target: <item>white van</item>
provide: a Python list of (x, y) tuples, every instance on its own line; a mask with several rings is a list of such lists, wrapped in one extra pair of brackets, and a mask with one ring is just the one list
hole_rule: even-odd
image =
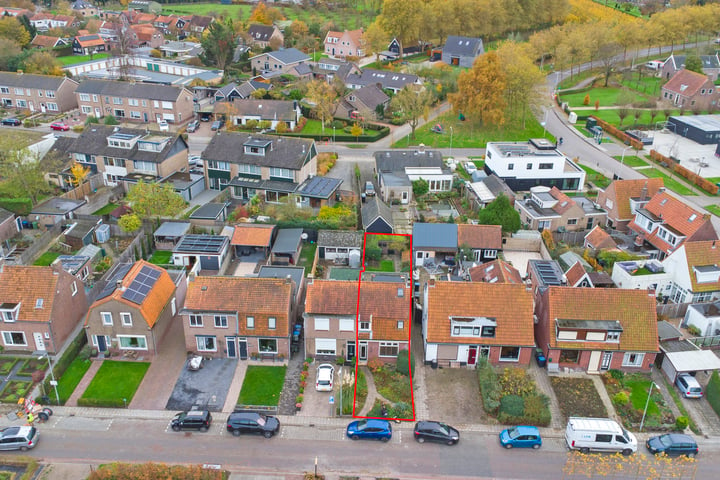
[(664, 62), (659, 60), (651, 60), (653, 61), (648, 61), (645, 65), (645, 67), (651, 70), (657, 71), (661, 70), (664, 65)]
[(620, 452), (624, 455), (629, 455), (637, 451), (637, 438), (621, 426), (615, 421), (610, 419), (571, 417), (568, 421), (565, 437), (568, 448), (572, 450), (578, 450), (585, 454), (591, 451), (610, 452)]

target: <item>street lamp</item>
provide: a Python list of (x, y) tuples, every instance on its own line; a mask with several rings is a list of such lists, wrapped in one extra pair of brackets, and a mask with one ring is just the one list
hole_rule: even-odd
[(659, 387), (653, 382), (651, 382), (650, 388), (648, 392), (648, 395), (641, 422), (639, 429), (640, 432), (642, 432), (644, 422), (649, 404), (650, 399), (653, 387), (658, 387), (659, 390)]
[(544, 119), (542, 123), (543, 129), (543, 137), (547, 136), (546, 135), (547, 118), (548, 114), (548, 110), (546, 109), (545, 108)]
[(333, 125), (333, 144), (335, 144), (335, 125)]
[(59, 406), (61, 403), (60, 404), (60, 399), (57, 387), (57, 382), (54, 376), (53, 367), (53, 366), (50, 355), (48, 354), (43, 354), (38, 357), (40, 360), (47, 356), (50, 371), (51, 379), (51, 386), (53, 386), (56, 394), (57, 405)]
[(624, 165), (624, 160), (625, 152), (633, 148), (634, 147), (630, 146), (624, 149), (623, 148), (621, 159), (621, 165)]
[(340, 390), (340, 394), (339, 398), (340, 402), (339, 416), (342, 417), (343, 413), (343, 402), (342, 398), (343, 392), (344, 383), (342, 373), (342, 367), (340, 367), (339, 370)]
[(454, 158), (453, 157), (452, 152), (453, 134), (453, 128), (452, 126), (448, 127), (450, 128), (450, 159)]

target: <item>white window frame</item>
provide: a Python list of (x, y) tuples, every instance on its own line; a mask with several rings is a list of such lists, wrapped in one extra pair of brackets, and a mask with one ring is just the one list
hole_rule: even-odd
[(21, 303), (18, 303), (14, 308), (1, 310), (0, 311), (2, 314), (2, 320), (7, 323), (13, 323), (17, 321), (19, 317), (19, 310)]
[[(397, 358), (399, 351), (399, 342), (379, 342), (378, 356), (386, 358)], [(382, 354), (383, 348), (390, 348), (396, 350), (394, 355), (392, 354)]]
[(330, 319), (327, 317), (315, 317), (314, 326), (314, 330), (317, 331), (329, 331), (330, 327)]
[[(2, 331), (3, 343), (7, 346), (27, 346), (27, 337), (23, 331)], [(22, 335), (25, 343), (14, 343), (12, 339), (12, 334), (18, 334)], [(7, 341), (9, 337), (10, 341)]]
[(372, 323), (373, 322), (369, 321), (362, 320), (357, 323), (359, 323), (359, 327), (358, 327), (360, 332), (367, 332), (372, 330)]
[(203, 327), (203, 316), (200, 314), (190, 314), (189, 317), (189, 326), (192, 328), (196, 328)]
[[(258, 341), (258, 352), (263, 353), (267, 353), (274, 354), (278, 353), (278, 340), (275, 338), (259, 338)], [(274, 342), (275, 346), (274, 351), (266, 350), (265, 351), (261, 350), (260, 345), (262, 341)]]
[[(101, 321), (103, 326), (113, 326), (113, 320), (112, 313), (110, 312), (100, 312)], [(109, 322), (106, 320), (109, 319)]]
[[(217, 340), (216, 336), (212, 335), (196, 335), (196, 347), (199, 352), (217, 352)], [(207, 348), (207, 343), (205, 340), (210, 338), (214, 339), (213, 340), (213, 348)], [(203, 341), (202, 343), (200, 342), (201, 338)]]
[(133, 324), (132, 319), (132, 314), (128, 312), (121, 312), (120, 315), (121, 322), (122, 326), (128, 327), (132, 327)]
[[(500, 350), (500, 354), (499, 361), (504, 362), (519, 362), (521, 352), (521, 348), (516, 346), (502, 346)], [(518, 349), (518, 353), (516, 358), (508, 357), (503, 357), (502, 354), (502, 349), (505, 348), (516, 348)]]
[(276, 328), (277, 322), (276, 317), (268, 317), (268, 328), (271, 330), (275, 330)]
[(246, 316), (246, 323), (247, 329), (254, 329), (255, 327), (255, 325), (254, 316)]
[(343, 318), (339, 319), (339, 331), (346, 331), (353, 332), (354, 330), (354, 326), (355, 322), (354, 319), (341, 319)]
[[(623, 357), (622, 366), (627, 367), (640, 367), (643, 365), (645, 353), (633, 352), (625, 352)], [(633, 356), (635, 357), (633, 363)]]
[[(117, 335), (118, 343), (118, 348), (121, 350), (132, 350), (147, 351), (148, 349), (147, 338), (143, 335)], [(144, 347), (123, 346), (123, 339), (127, 338), (132, 338), (141, 339), (144, 343)]]
[(214, 315), (214, 324), (215, 328), (228, 328), (229, 323), (228, 320), (228, 316), (226, 315)]
[(83, 101), (89, 102), (91, 99), (90, 95), (85, 93), (81, 93), (79, 94), (79, 98), (82, 102)]

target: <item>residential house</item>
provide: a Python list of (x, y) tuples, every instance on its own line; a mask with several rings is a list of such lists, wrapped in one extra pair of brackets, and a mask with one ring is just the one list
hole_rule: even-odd
[(182, 312), (186, 350), (216, 357), (239, 358), (244, 361), (250, 356), (254, 357), (277, 359), (290, 357), (291, 316), (294, 282), (290, 279), (235, 277), (197, 277), (188, 282), (188, 292)]
[(100, 25), (98, 31), (98, 35), (109, 45), (115, 44), (119, 39), (120, 32), (127, 32), (128, 27), (124, 25), (119, 21), (114, 21), (104, 20)]
[(181, 222), (165, 221), (155, 231), (153, 235), (155, 247), (160, 250), (171, 250), (174, 248), (184, 235), (188, 233), (191, 227), (191, 223), (187, 222)]
[(659, 350), (656, 307), (655, 298), (642, 290), (571, 288), (550, 286), (536, 303), (535, 312), (538, 320), (535, 326), (535, 339), (548, 360), (549, 371), (565, 368), (593, 373), (615, 369), (628, 372), (649, 371)]
[(354, 90), (369, 85), (378, 85), (383, 89), (391, 90), (393, 93), (397, 93), (407, 86), (422, 86), (422, 81), (417, 75), (405, 73), (388, 71), (389, 70), (363, 69), (361, 73), (350, 73), (346, 78), (345, 83), (346, 87)]
[(66, 15), (56, 15), (49, 13), (36, 13), (29, 17), (29, 23), (39, 32), (46, 32), (51, 29), (60, 29), (76, 27), (80, 24), (75, 17)]
[(336, 108), (335, 117), (346, 118), (353, 120), (377, 120), (383, 116), (385, 110), (390, 102), (390, 97), (385, 94), (377, 85), (369, 85), (353, 90), (345, 95)]
[(596, 225), (584, 238), (583, 248), (587, 248), (595, 251), (617, 249), (618, 247), (614, 240), (612, 238), (600, 225)]
[(148, 0), (131, 0), (128, 5), (128, 11), (136, 11), (146, 13), (160, 14), (162, 10), (162, 5), (156, 1)]
[(77, 36), (73, 38), (72, 44), (73, 54), (78, 55), (90, 55), (108, 51), (109, 48), (105, 40), (98, 34), (88, 34), (90, 35)]
[(486, 149), (486, 156), (484, 170), (487, 175), (495, 174), (501, 179), (514, 191), (525, 191), (535, 186), (542, 185), (549, 187), (557, 186), (561, 190), (571, 190), (582, 191), (585, 181), (585, 172), (574, 162), (558, 150), (555, 144), (544, 139), (531, 139), (527, 142), (488, 142)]
[(457, 247), (468, 253), (473, 257), (466, 259), (481, 262), (491, 261), (497, 258), (498, 252), (502, 252), (502, 227), (499, 225), (485, 225), (457, 224)]
[(230, 185), (232, 198), (247, 200), (256, 195), (263, 195), (266, 202), (277, 203), (295, 193), (299, 185), (307, 178), (317, 173), (317, 151), (313, 140), (256, 134), (219, 132), (211, 138), (210, 142), (202, 154), (210, 189), (221, 190)]
[(179, 271), (170, 272), (143, 260), (130, 264), (119, 265), (112, 277), (88, 311), (85, 322), (85, 328), (88, 342), (100, 352), (135, 352), (140, 355), (154, 355), (161, 351), (162, 341), (184, 299), (187, 284), (183, 272)]
[[(179, 194), (186, 202), (190, 202), (205, 190), (205, 179), (204, 174), (194, 169), (187, 171), (182, 171), (184, 167), (181, 167), (181, 170), (174, 172), (168, 176), (160, 180), (160, 184), (170, 184), (175, 192)], [(196, 210), (193, 214), (197, 212)]]
[(174, 19), (174, 15), (159, 15), (154, 19), (153, 24), (156, 28), (160, 29), (163, 34), (168, 35), (170, 34), (170, 27)]
[(479, 38), (466, 37), (450, 35), (447, 38), (444, 46), (442, 50), (441, 61), (447, 65), (458, 66), (465, 68), (471, 68), (476, 58), (484, 53), (483, 41)]
[(257, 274), (257, 278), (267, 278), (285, 280), (283, 281), (291, 280), (292, 290), (291, 299), (290, 326), (302, 324), (302, 319), (301, 312), (304, 308), (305, 292), (306, 287), (305, 280), (305, 268), (296, 266), (283, 266), (261, 265)]
[(324, 53), (332, 58), (363, 57), (365, 56), (362, 39), (363, 29), (354, 30), (341, 32), (333, 31), (328, 31), (324, 40)]
[(337, 59), (326, 57), (322, 57), (312, 64), (312, 73), (314, 79), (323, 79), (332, 84), (336, 78), (345, 83), (347, 78), (351, 73), (360, 75), (361, 71), (356, 64), (341, 59)]
[(214, 16), (193, 15), (190, 21), (189, 28), (190, 32), (197, 38), (202, 38), (203, 34), (208, 28), (214, 20)]
[(0, 72), (0, 100), (4, 108), (26, 109), (31, 112), (52, 113), (66, 112), (77, 108), (77, 101), (75, 97), (75, 92), (78, 87), (78, 81), (65, 77), (18, 73)]
[(67, 150), (75, 161), (90, 169), (94, 173), (102, 173), (106, 185), (114, 186), (122, 182), (129, 185), (139, 180), (152, 181), (160, 180), (171, 175), (175, 172), (188, 169), (188, 146), (182, 136), (165, 132), (149, 132), (145, 130), (90, 124)]
[(249, 58), (253, 69), (266, 78), (277, 76), (284, 74), (296, 75), (296, 67), (306, 64), (310, 61), (310, 57), (295, 48), (286, 49), (263, 53)]
[(162, 52), (164, 57), (178, 59), (189, 59), (193, 57), (198, 57), (201, 52), (202, 54), (202, 48), (200, 43), (184, 41), (170, 41), (167, 40), (157, 48)]
[(635, 242), (637, 250), (641, 249), (653, 258), (663, 259), (685, 242), (690, 242), (708, 240), (714, 240), (718, 238), (711, 221), (709, 214), (703, 214), (663, 191), (655, 194), (645, 206), (636, 210), (635, 217), (628, 225), (629, 230), (636, 235)]
[(703, 74), (684, 69), (678, 72), (666, 83), (661, 88), (661, 99), (673, 105), (674, 106), (695, 111), (701, 111), (713, 108), (717, 105), (719, 94), (712, 80)]
[[(506, 183), (495, 174), (492, 174), (477, 181), (473, 181), (465, 186), (465, 197), (470, 204), (470, 208), (474, 211), (478, 211), (494, 201), (500, 195), (504, 194), (513, 206), (515, 201), (515, 194)], [(480, 174), (485, 175), (484, 171), (479, 171)]]
[(468, 275), (471, 282), (499, 283), (520, 284), (524, 284), (522, 277), (519, 271), (509, 263), (500, 259), (496, 260), (468, 268)]
[(314, 280), (307, 287), (305, 306), (305, 347), (307, 352), (317, 357), (330, 359), (339, 356), (351, 361), (356, 357), (362, 365), (370, 359), (377, 358), (386, 362), (394, 362), (400, 352), (408, 349), (410, 326), (410, 289), (403, 283), (371, 281), (362, 281), (359, 286), (357, 281)]
[(263, 258), (267, 258), (276, 235), (276, 226), (272, 225), (260, 224), (247, 223), (235, 225), (230, 243), (234, 251), (235, 257), (240, 257), (261, 253)]
[(62, 37), (51, 36), (36, 34), (32, 41), (30, 45), (34, 48), (45, 49), (50, 49), (67, 45), (67, 43)]
[(21, 8), (5, 7), (0, 7), (0, 16), (11, 16), (13, 17), (24, 16), (28, 18), (31, 18), (33, 14), (30, 10)]
[[(682, 322), (682, 326), (688, 327), (692, 326), (697, 328), (700, 332), (700, 336), (711, 337), (715, 337), (720, 336), (720, 302), (716, 302), (710, 303), (702, 303), (689, 305), (684, 318)], [(681, 338), (683, 333), (678, 332)]]
[(73, 13), (82, 17), (90, 17), (97, 16), (99, 12), (98, 8), (90, 3), (83, 0), (75, 0), (71, 5)]
[(635, 215), (636, 210), (645, 206), (656, 193), (664, 190), (664, 183), (662, 178), (646, 178), (648, 179), (625, 180), (615, 180), (604, 190), (599, 190), (597, 202), (607, 213), (607, 227), (624, 232), (628, 232), (628, 225)]
[(202, 272), (205, 275), (221, 275), (226, 271), (231, 259), (229, 244), (230, 244), (230, 237), (222, 235), (185, 234), (178, 242), (173, 249), (172, 261), (175, 266), (188, 268), (190, 277)]
[(153, 49), (157, 49), (165, 43), (164, 37), (161, 31), (150, 24), (138, 24), (130, 27), (133, 31), (137, 39), (136, 46), (141, 47), (148, 47)]
[(153, 24), (157, 15), (153, 13), (132, 12), (132, 14), (130, 18), (133, 25), (148, 24)]
[[(684, 55), (675, 55), (673, 52), (663, 64), (662, 69), (662, 78), (666, 81), (670, 80), (674, 75), (685, 68), (685, 62), (687, 57)], [(709, 55), (699, 55), (702, 65), (702, 71), (713, 83), (720, 77), (720, 59), (717, 53)]]
[(458, 245), (458, 227), (456, 224), (440, 223), (419, 223), (417, 222), (413, 224), (412, 246), (414, 259), (413, 265), (417, 267), (433, 265), (442, 263), (446, 257), (450, 257), (454, 258), (457, 253)]
[(386, 204), (397, 200), (401, 204), (408, 204), (412, 196), (412, 182), (422, 179), (428, 182), (429, 192), (433, 193), (448, 192), (452, 189), (453, 173), (446, 168), (440, 151), (427, 150), (422, 146), (416, 150), (395, 150), (379, 151), (374, 154), (375, 160), (375, 171), (377, 175), (380, 190), (379, 195)]
[(360, 231), (336, 230), (319, 230), (317, 242), (318, 258), (322, 260), (331, 261), (337, 264), (344, 264), (346, 265), (350, 263), (351, 252), (355, 252), (354, 256), (359, 260), (362, 255), (364, 244), (364, 233)]
[(252, 80), (248, 80), (239, 85), (233, 82), (216, 90), (214, 97), (216, 102), (226, 101), (227, 102), (232, 102), (238, 99), (246, 99), (250, 98), (253, 92), (259, 89), (263, 89), (269, 91), (273, 88), (273, 85), (268, 83)]
[(250, 38), (252, 44), (263, 49), (269, 46), (273, 47), (276, 49), (284, 45), (284, 35), (276, 25), (253, 24), (248, 27), (247, 33)]
[(514, 204), (515, 209), (520, 215), (521, 221), (526, 225), (525, 229), (560, 231), (590, 230), (596, 226), (605, 225), (607, 218), (606, 212), (593, 202), (584, 197), (570, 197), (555, 187), (537, 186), (530, 189), (530, 199), (516, 200)]
[(447, 367), (474, 366), (480, 358), (484, 358), (494, 365), (528, 365), (531, 361), (535, 345), (533, 333), (533, 300), (531, 294), (523, 284), (431, 281), (425, 284), (422, 322), (425, 363)]
[(20, 219), (16, 217), (14, 213), (0, 207), (0, 244), (13, 237), (20, 231), (21, 227)]
[(51, 198), (33, 207), (31, 211), (28, 220), (36, 223), (42, 228), (49, 228), (56, 224), (75, 217), (75, 211), (85, 204), (86, 200), (76, 200), (68, 198), (56, 197)]
[(366, 233), (387, 234), (394, 233), (395, 227), (391, 208), (377, 196), (367, 197), (365, 203), (361, 204), (361, 218), (363, 229)]
[[(403, 44), (403, 56), (413, 55), (419, 53), (426, 51), (431, 46), (428, 42), (421, 41), (411, 42), (407, 45)], [(393, 60), (399, 57), (401, 42), (395, 37), (389, 42), (387, 51), (380, 52), (382, 56)]]
[(247, 98), (229, 102), (216, 102), (214, 108), (216, 115), (225, 115), (233, 125), (241, 125), (245, 126), (249, 121), (258, 122), (269, 122), (271, 129), (276, 130), (279, 123), (284, 123), (288, 130), (294, 129), (302, 115), (301, 109), (296, 101), (280, 100), (256, 99)]
[(84, 287), (81, 282), (58, 266), (4, 266), (0, 271), (0, 305), (2, 345), (5, 353), (16, 352), (46, 352), (57, 354), (65, 344), (87, 310), (87, 302)]

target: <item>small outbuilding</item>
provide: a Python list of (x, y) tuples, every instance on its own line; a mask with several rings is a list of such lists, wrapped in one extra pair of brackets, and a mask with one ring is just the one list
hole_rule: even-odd
[(300, 228), (292, 229), (280, 229), (271, 250), (271, 265), (296, 265), (301, 250), (303, 230)]
[(363, 229), (368, 233), (390, 234), (394, 232), (394, 225), (391, 208), (376, 196), (374, 197), (369, 197), (366, 203), (361, 206), (361, 214)]
[(234, 255), (237, 257), (249, 255), (257, 251), (262, 251), (264, 258), (268, 256), (272, 242), (275, 236), (276, 229), (275, 225), (259, 224), (249, 224), (240, 224), (235, 226), (232, 234), (231, 245), (234, 250)]
[(163, 250), (171, 250), (175, 247), (182, 237), (183, 235), (187, 234), (191, 227), (190, 222), (163, 222), (153, 234), (156, 248)]

